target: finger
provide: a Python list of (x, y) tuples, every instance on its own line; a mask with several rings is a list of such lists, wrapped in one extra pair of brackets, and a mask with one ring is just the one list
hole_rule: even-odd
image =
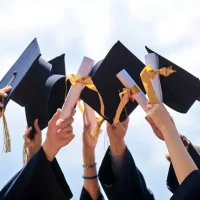
[(125, 127), (123, 128), (127, 129), (129, 122), (129, 117), (127, 117), (126, 120), (125, 120), (122, 122), (120, 123)]
[(32, 129), (32, 127), (29, 127), (26, 131), (24, 135), (24, 139), (25, 138), (27, 137), (27, 139)]
[(67, 134), (62, 134), (62, 138), (65, 140), (68, 139), (66, 140), (71, 140), (76, 136), (71, 132)]
[(8, 95), (2, 90), (0, 90), (0, 96), (7, 97)]
[(63, 120), (59, 119), (56, 124), (57, 128), (58, 129), (62, 129), (66, 127), (67, 127), (67, 126), (72, 124), (74, 120), (72, 117), (70, 117), (65, 120)]
[(69, 144), (74, 138), (75, 136), (69, 138), (65, 138), (61, 139), (65, 142), (65, 145)]
[(75, 115), (76, 111), (76, 110), (77, 109), (73, 108), (71, 113), (70, 116), (71, 117), (73, 117)]
[(70, 125), (62, 129), (60, 129), (56, 132), (59, 134), (63, 132), (69, 133), (67, 132), (73, 132), (73, 127)]
[(36, 133), (42, 132), (41, 131), (38, 123), (38, 119), (37, 118), (34, 122), (34, 126)]
[(83, 114), (83, 118), (84, 130), (88, 124), (87, 119), (85, 112)]
[(50, 123), (55, 123), (55, 125), (58, 120), (61, 113), (61, 109), (58, 109), (49, 122)]
[(7, 86), (1, 89), (1, 90), (6, 93), (10, 91), (12, 88), (11, 86)]
[(4, 103), (3, 105), (0, 101), (0, 106), (1, 108), (4, 107)]
[(147, 107), (148, 110), (150, 110), (154, 107), (153, 106), (152, 104), (148, 104)]

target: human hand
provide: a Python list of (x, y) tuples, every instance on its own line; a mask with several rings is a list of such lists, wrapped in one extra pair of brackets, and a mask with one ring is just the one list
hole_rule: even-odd
[(75, 113), (75, 109), (73, 109), (70, 117), (65, 120), (60, 119), (59, 117), (61, 113), (61, 109), (58, 109), (57, 111), (49, 122), (48, 125), (47, 136), (45, 141), (43, 145), (44, 150), (48, 160), (51, 161), (52, 161), (58, 152), (61, 148), (67, 145), (72, 141), (74, 137), (72, 124), (74, 120), (73, 117)]
[[(0, 97), (3, 97), (5, 98), (9, 95), (7, 93), (13, 88), (11, 86), (7, 86), (1, 89), (0, 90)], [(3, 103), (0, 103), (0, 108), (3, 108), (4, 107)], [(3, 113), (1, 111), (0, 113), (0, 117), (2, 117)]]
[(152, 105), (148, 104), (147, 107), (149, 111), (146, 116), (145, 118), (149, 123), (151, 125), (154, 132), (159, 139), (164, 140), (163, 134), (162, 133), (162, 129), (163, 127), (167, 127), (169, 125), (175, 125), (173, 120), (169, 114), (167, 110), (163, 104)]
[(107, 124), (107, 131), (110, 143), (110, 145), (111, 151), (114, 156), (120, 156), (124, 154), (126, 146), (124, 140), (124, 138), (126, 134), (128, 127), (129, 122), (129, 118), (128, 117), (125, 121), (121, 122), (120, 122), (114, 127), (108, 123)]
[(26, 161), (29, 161), (32, 156), (40, 149), (42, 142), (42, 133), (39, 127), (38, 123), (38, 119), (37, 118), (34, 122), (34, 126), (35, 130), (36, 131), (33, 139), (31, 140), (29, 137), (30, 133), (32, 129), (32, 127), (27, 128), (25, 133), (23, 137), (25, 141), (25, 147), (27, 150), (27, 156), (28, 160)]
[(83, 150), (88, 151), (86, 150), (92, 151), (94, 150), (97, 144), (98, 140), (98, 135), (97, 137), (93, 137), (91, 134), (92, 130), (93, 131), (92, 129), (91, 122), (89, 122), (88, 123), (86, 114), (84, 111), (83, 116), (83, 120), (84, 124), (83, 131)]

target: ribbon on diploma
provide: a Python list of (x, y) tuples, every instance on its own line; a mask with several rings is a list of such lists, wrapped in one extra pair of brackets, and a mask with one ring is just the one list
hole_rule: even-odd
[(68, 74), (70, 75), (66, 76), (66, 84), (68, 80), (69, 80), (72, 86), (74, 86), (78, 83), (79, 83), (93, 91), (97, 92), (99, 98), (100, 104), (100, 112), (103, 117), (104, 115), (104, 109), (105, 111), (103, 100), (101, 96), (93, 82), (91, 78), (92, 77), (87, 76), (82, 78), (80, 78), (76, 75), (72, 74)]
[(155, 91), (151, 81), (152, 80), (154, 79), (156, 75), (161, 75), (166, 77), (177, 71), (172, 69), (172, 66), (168, 67), (169, 68), (164, 67), (160, 69), (156, 70), (155, 70), (150, 66), (146, 66), (142, 71), (140, 74), (141, 79), (147, 95), (149, 99), (149, 103), (152, 104), (158, 104), (160, 103), (159, 99), (158, 99)]
[(114, 127), (118, 124), (121, 114), (122, 110), (123, 110), (130, 99), (133, 101), (134, 101), (133, 96), (134, 95), (140, 92), (140, 89), (138, 85), (134, 85), (131, 89), (127, 88), (123, 88), (123, 91), (119, 94), (120, 98), (120, 102), (115, 115), (115, 118), (114, 118), (112, 126), (114, 126)]

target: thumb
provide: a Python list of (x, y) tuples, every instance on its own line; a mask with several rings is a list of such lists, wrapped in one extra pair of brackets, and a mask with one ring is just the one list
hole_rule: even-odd
[(49, 122), (50, 123), (56, 123), (59, 118), (59, 117), (61, 113), (61, 109), (57, 109), (56, 113), (55, 113)]
[(37, 118), (34, 122), (34, 126), (36, 133), (41, 132), (40, 128), (38, 124), (38, 120)]

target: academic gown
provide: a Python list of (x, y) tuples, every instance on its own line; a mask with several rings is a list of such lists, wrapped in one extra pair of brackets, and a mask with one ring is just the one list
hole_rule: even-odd
[(195, 170), (186, 177), (186, 178), (178, 188), (174, 194), (171, 198), (170, 200), (199, 200), (200, 198), (200, 172), (199, 170)]
[(41, 147), (39, 151), (32, 157), (25, 167), (16, 174), (3, 188), (0, 192), (0, 200), (31, 200), (35, 199), (46, 200), (68, 200), (72, 198), (72, 193), (55, 158), (52, 163), (48, 161), (44, 152), (43, 147)]
[[(195, 190), (199, 190), (200, 192), (200, 177), (199, 172), (198, 170), (193, 172), (185, 179), (181, 185), (179, 185), (174, 169), (172, 164), (170, 164), (169, 171), (168, 170), (167, 185), (168, 189), (174, 194), (171, 199), (174, 200), (182, 200), (188, 199), (195, 200), (195, 198), (200, 199), (200, 193), (199, 193)], [(194, 147), (190, 142), (190, 144), (188, 147), (188, 152), (198, 168), (199, 170), (200, 168), (200, 151), (194, 148)], [(197, 197), (194, 196), (196, 195)]]
[[(86, 189), (83, 187), (80, 198), (80, 200), (92, 200), (92, 199)], [(104, 200), (104, 198), (102, 194), (101, 193), (100, 191), (99, 193), (98, 200)]]
[(146, 184), (144, 178), (142, 174), (136, 166), (132, 156), (128, 149), (129, 148), (126, 148), (124, 157), (123, 158), (123, 164), (119, 177), (115, 177), (112, 167), (111, 160), (110, 149), (108, 148), (99, 170), (99, 179), (102, 186), (109, 200), (125, 200), (123, 199), (130, 200), (154, 200), (154, 197), (151, 191), (147, 189)]
[[(167, 178), (167, 186), (169, 190), (173, 193), (175, 193), (179, 186), (178, 180), (177, 180), (174, 169), (172, 164), (170, 162), (170, 165)], [(200, 151), (196, 149), (195, 148), (190, 142), (190, 145), (188, 147), (188, 152), (198, 168), (199, 170), (200, 168)]]

